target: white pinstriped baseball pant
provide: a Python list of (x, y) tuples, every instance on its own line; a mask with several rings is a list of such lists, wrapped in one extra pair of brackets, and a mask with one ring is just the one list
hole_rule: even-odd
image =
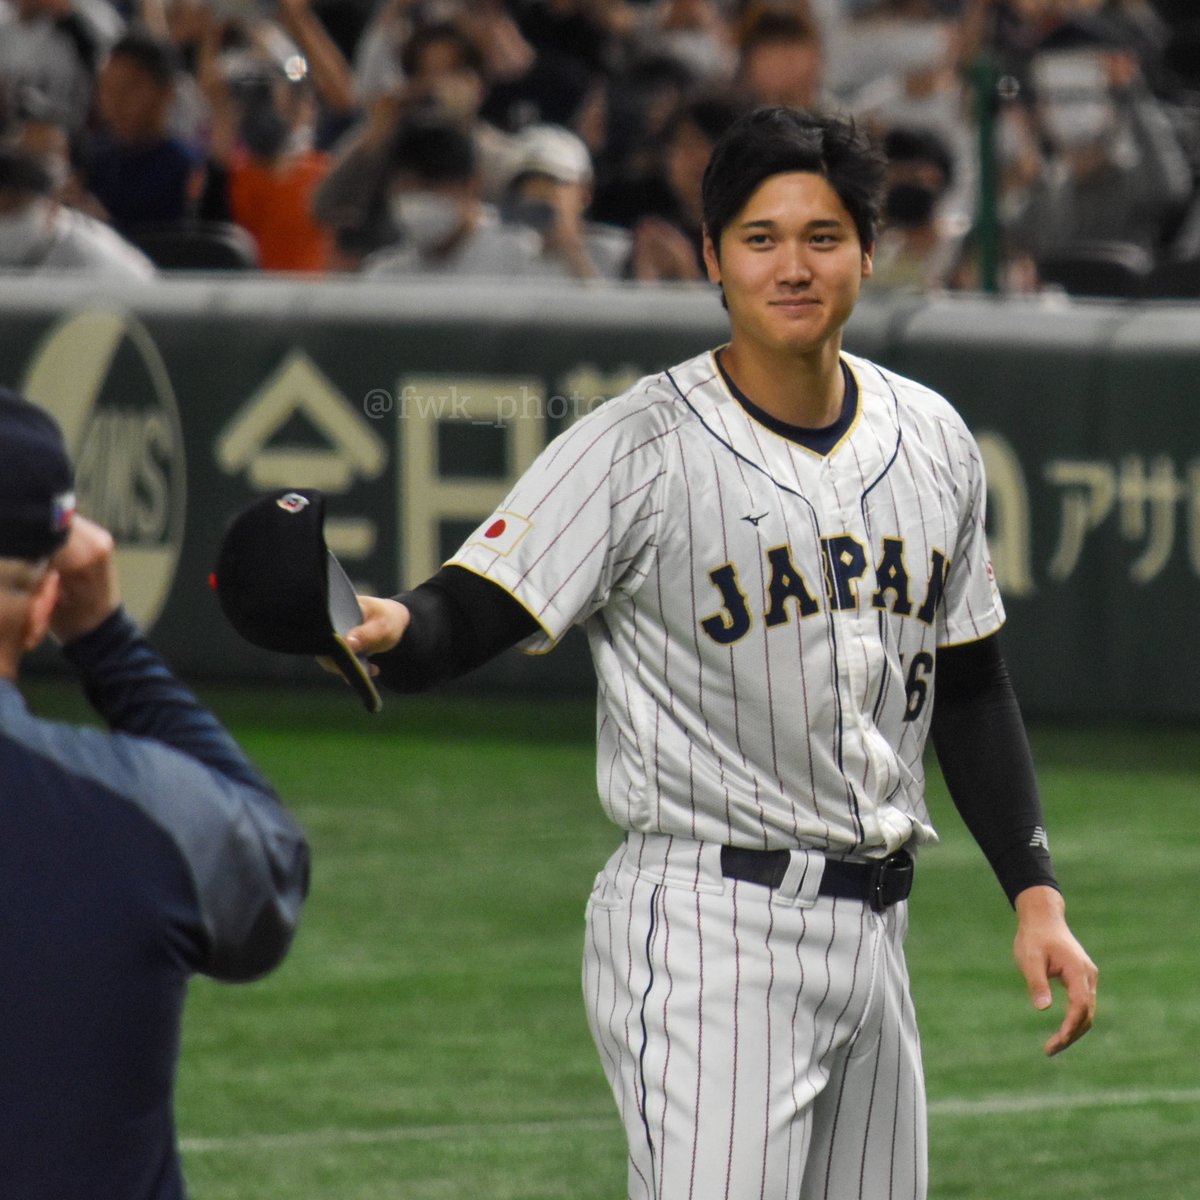
[[(904, 902), (878, 914), (859, 901), (816, 896), (817, 869), (796, 893), (797, 869), (778, 890), (721, 877), (719, 846), (631, 833), (598, 877), (589, 903), (584, 955), (584, 986), (589, 1022), (629, 1140), (629, 1200), (924, 1200), (926, 1193), (926, 1111), (919, 1043), (903, 952), (908, 907)], [(798, 865), (821, 865), (821, 855), (793, 852)]]

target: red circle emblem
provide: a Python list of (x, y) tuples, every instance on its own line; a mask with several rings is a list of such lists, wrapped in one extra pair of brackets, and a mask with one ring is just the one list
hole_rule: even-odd
[(502, 517), (491, 524), (485, 532), (484, 536), (487, 538), (496, 538), (502, 535), (507, 527), (506, 522)]

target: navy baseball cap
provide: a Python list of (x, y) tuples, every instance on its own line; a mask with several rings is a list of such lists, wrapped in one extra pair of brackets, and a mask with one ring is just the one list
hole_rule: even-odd
[(37, 561), (51, 557), (66, 541), (75, 509), (72, 469), (60, 428), (49, 414), (9, 389), (0, 389), (0, 557)]
[(224, 534), (211, 582), (225, 616), (239, 634), (254, 645), (277, 652), (324, 657), (331, 660), (370, 712), (379, 712), (383, 703), (370, 675), (366, 656), (356, 656), (345, 641), (345, 634), (363, 619), (352, 584), (324, 539), (324, 496), (318, 489), (288, 489), (267, 494), (235, 517)]

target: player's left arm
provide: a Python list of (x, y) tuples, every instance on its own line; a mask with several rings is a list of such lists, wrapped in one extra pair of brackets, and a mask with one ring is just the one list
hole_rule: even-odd
[(1066, 988), (1068, 1005), (1062, 1025), (1044, 1046), (1050, 1056), (1077, 1041), (1091, 1026), (1095, 1017), (1097, 968), (1067, 926), (1064, 902), (1051, 861), (1032, 756), (1019, 706), (1000, 648), (997, 633), (974, 642), (939, 649), (931, 736), (951, 798), (1015, 909), (1018, 920), (1013, 956), (1028, 985), (1031, 1000), (1038, 1009), (1047, 1009), (1052, 1001), (1049, 981), (1056, 978)]

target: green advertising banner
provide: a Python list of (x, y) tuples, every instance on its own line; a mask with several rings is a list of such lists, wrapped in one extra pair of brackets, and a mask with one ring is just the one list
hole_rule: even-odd
[[(314, 664), (254, 650), (225, 627), (207, 582), (227, 520), (262, 492), (280, 487), (320, 487), (327, 495), (327, 539), (360, 589), (387, 594), (426, 578), (494, 506), (550, 438), (640, 377), (723, 341), (727, 327), (718, 299), (708, 288), (502, 286), (436, 281), (396, 283), (177, 278), (118, 291), (64, 280), (12, 280), (0, 298), (0, 384), (19, 388), (58, 417), (77, 461), (80, 509), (114, 530), (127, 605), (174, 665), (190, 678), (320, 679)], [(1191, 681), (1200, 656), (1184, 618), (1194, 601), (1200, 565), (1200, 420), (1192, 395), (1200, 366), (1200, 307), (1085, 305), (866, 297), (848, 329), (847, 347), (940, 389), (961, 409), (979, 438), (989, 473), (989, 534), (1009, 613), (1006, 646), (1025, 706), (1032, 713), (1196, 716), (1200, 706)], [(478, 674), (472, 686), (584, 692), (594, 685), (581, 638), (569, 638), (556, 653), (532, 660), (510, 653)]]

